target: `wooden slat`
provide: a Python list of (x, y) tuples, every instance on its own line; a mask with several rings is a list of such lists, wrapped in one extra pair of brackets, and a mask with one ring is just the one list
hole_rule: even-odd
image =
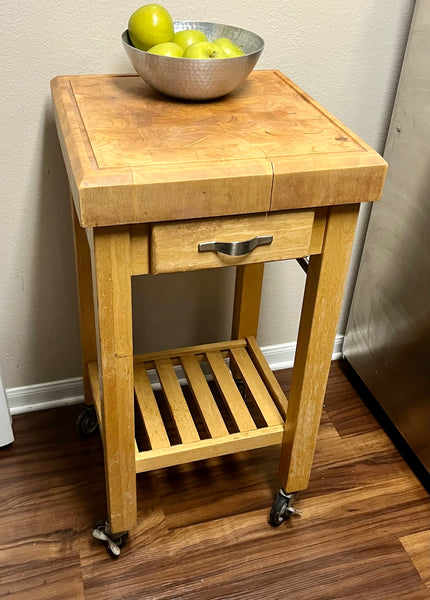
[(257, 428), (236, 385), (223, 358), (219, 352), (206, 352), (206, 356), (213, 373), (216, 382), (226, 404), (240, 432), (241, 431), (250, 431)]
[[(205, 362), (205, 356), (203, 353), (197, 354), (184, 352), (184, 353), (178, 356), (167, 356), (164, 358), (168, 358), (174, 367), (181, 367), (182, 363), (181, 360), (182, 356), (194, 356), (198, 362)], [(155, 369), (155, 361), (151, 360), (147, 361), (145, 359), (145, 366), (148, 372)], [(224, 359), (228, 359), (230, 356), (230, 350), (223, 350), (220, 352)]]
[(269, 393), (253, 363), (248, 354), (244, 348), (238, 348), (232, 350), (231, 354), (243, 377), (268, 426), (276, 425), (283, 423), (283, 419)]
[(135, 366), (134, 377), (134, 382), (137, 401), (146, 429), (152, 449), (165, 448), (170, 446), (170, 443), (161, 414), (144, 365), (139, 364)]
[(283, 431), (283, 425), (278, 425), (273, 427), (235, 433), (215, 439), (207, 439), (192, 443), (173, 446), (169, 448), (142, 452), (136, 456), (136, 472), (138, 473), (199, 460), (203, 460), (214, 457), (259, 448), (280, 444), (282, 439)]
[(181, 362), (190, 387), (199, 409), (211, 436), (216, 437), (228, 435), (228, 431), (205, 377), (200, 366), (199, 362), (195, 356), (187, 354), (181, 358)]
[(160, 382), (167, 401), (178, 430), (182, 443), (188, 443), (200, 440), (199, 435), (193, 420), (172, 364), (168, 359), (160, 359), (155, 361), (155, 365)]
[(134, 358), (135, 363), (140, 362), (148, 363), (160, 359), (173, 359), (186, 354), (196, 354), (194, 355), (204, 354), (208, 351), (214, 351), (219, 352), (224, 351), (228, 351), (232, 348), (243, 347), (247, 344), (244, 339), (237, 340), (192, 346), (188, 347), (143, 354), (135, 355)]
[(269, 366), (254, 337), (249, 337), (247, 340), (247, 349), (249, 354), (253, 361), (256, 368), (275, 402), (280, 413), (285, 420), (286, 417), (288, 401), (278, 381)]

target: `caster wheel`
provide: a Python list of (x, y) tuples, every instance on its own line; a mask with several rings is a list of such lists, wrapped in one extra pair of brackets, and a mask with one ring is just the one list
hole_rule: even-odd
[(243, 399), (246, 399), (246, 387), (244, 382), (243, 379), (235, 379), (235, 382), (238, 389)]
[(301, 512), (294, 508), (295, 493), (286, 494), (282, 488), (278, 493), (275, 499), (270, 513), (269, 522), (272, 526), (277, 527), (281, 525), (282, 523), (292, 515), (299, 515)]
[(79, 414), (76, 422), (76, 426), (79, 434), (82, 438), (87, 438), (93, 435), (99, 428), (97, 418), (95, 407), (92, 405), (84, 405), (81, 410)]
[(119, 534), (112, 534), (109, 523), (108, 521), (101, 520), (96, 523), (96, 527), (93, 531), (93, 537), (101, 541), (106, 545), (107, 549), (113, 557), (118, 557), (122, 548), (127, 544), (128, 538), (128, 532), (123, 532)]

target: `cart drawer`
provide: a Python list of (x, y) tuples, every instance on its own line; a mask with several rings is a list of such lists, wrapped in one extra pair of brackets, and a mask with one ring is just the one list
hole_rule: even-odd
[(176, 272), (281, 260), (301, 257), (320, 252), (325, 224), (325, 211), (320, 209), (316, 210), (304, 210), (221, 218), (152, 224), (151, 236), (151, 273)]

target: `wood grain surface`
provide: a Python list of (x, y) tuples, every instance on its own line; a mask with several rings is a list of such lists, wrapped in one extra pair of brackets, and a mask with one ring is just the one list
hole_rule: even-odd
[(379, 155), (283, 74), (277, 71), (253, 71), (244, 83), (233, 93), (212, 102), (185, 102), (170, 99), (152, 90), (136, 75), (116, 76), (112, 75), (57, 77), (50, 83), (58, 132), (77, 212), (83, 227), (253, 213), (378, 200), (380, 196), (387, 164)]
[(290, 395), (281, 455), (279, 474), (284, 489), (289, 492), (304, 490), (308, 485), (319, 425), (331, 360), (350, 256), (353, 244), (359, 206), (345, 205), (330, 208), (327, 223), (322, 254), (316, 255), (310, 257), (299, 327)]
[[(93, 232), (93, 282), (94, 288), (97, 338), (99, 347), (98, 354), (98, 378), (103, 384), (100, 393), (101, 418), (105, 452), (104, 453), (107, 497), (112, 531), (119, 532), (128, 530), (136, 520), (136, 491), (134, 461), (135, 450), (134, 443), (134, 411), (133, 407), (134, 391), (132, 375), (133, 371), (131, 276), (131, 263), (130, 236), (127, 228), (99, 228)], [(117, 494), (118, 489), (123, 490), (124, 494)]]
[[(141, 474), (137, 478), (139, 520), (118, 561), (110, 558), (101, 544), (91, 537), (91, 527), (106, 514), (102, 448), (99, 436), (80, 441), (74, 429), (77, 406), (14, 416), (15, 443), (0, 451), (0, 598), (19, 600), (255, 600), (370, 600), (428, 600), (428, 544), (430, 508), (429, 495), (375, 420), (344, 373), (341, 361), (332, 365), (310, 485), (296, 503), (303, 513), (274, 530), (267, 522), (271, 503), (278, 486), (279, 448), (272, 447)], [(281, 386), (289, 393), (290, 371), (277, 372)]]
[[(314, 210), (302, 210), (260, 215), (251, 215), (236, 217), (190, 220), (157, 224), (151, 225), (151, 272), (155, 274), (167, 272), (176, 272), (275, 261), (321, 253), (325, 222), (319, 218), (314, 225)], [(229, 242), (250, 240), (259, 236), (272, 236), (273, 240), (270, 244), (260, 246), (241, 256), (230, 256), (217, 252), (199, 252), (199, 244), (206, 242)]]

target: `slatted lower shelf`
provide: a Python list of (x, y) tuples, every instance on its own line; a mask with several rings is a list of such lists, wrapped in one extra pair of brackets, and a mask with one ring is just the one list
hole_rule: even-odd
[[(135, 356), (134, 362), (135, 413), (136, 431), (136, 471), (141, 472), (280, 443), (282, 438), (287, 404), (286, 398), (254, 338), (245, 339)], [(95, 403), (100, 413), (100, 399), (97, 368), (93, 362), (89, 370)], [(239, 387), (246, 391), (244, 395), (239, 391)], [(159, 385), (152, 386), (155, 380)]]

